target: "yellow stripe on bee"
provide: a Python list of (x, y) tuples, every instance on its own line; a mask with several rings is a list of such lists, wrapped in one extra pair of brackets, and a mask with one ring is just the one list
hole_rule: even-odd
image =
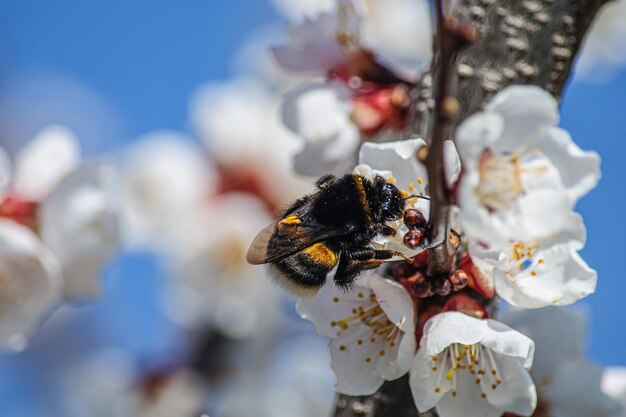
[(367, 223), (371, 223), (370, 213), (370, 209), (368, 200), (364, 185), (363, 180), (359, 175), (352, 175), (355, 182), (359, 195), (360, 202), (363, 208), (366, 217)]
[(338, 255), (333, 251), (329, 247), (322, 243), (317, 243), (307, 248), (302, 252), (316, 262), (331, 268), (335, 266), (338, 260)]
[(291, 215), (286, 218), (281, 220), (279, 223), (281, 225), (294, 225), (301, 224), (301, 220), (295, 215)]

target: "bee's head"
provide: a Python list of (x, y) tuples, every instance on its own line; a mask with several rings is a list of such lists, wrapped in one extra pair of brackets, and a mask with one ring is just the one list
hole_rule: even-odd
[(387, 182), (384, 178), (377, 176), (375, 180), (375, 186), (379, 199), (380, 221), (386, 222), (384, 221), (396, 220), (402, 216), (405, 202), (400, 192), (396, 186)]

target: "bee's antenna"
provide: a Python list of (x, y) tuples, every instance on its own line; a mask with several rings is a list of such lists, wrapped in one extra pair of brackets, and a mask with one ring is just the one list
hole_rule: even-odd
[(430, 201), (430, 197), (429, 196), (419, 195), (412, 194), (405, 197), (402, 199), (405, 201), (413, 198), (420, 199), (420, 198), (425, 199)]

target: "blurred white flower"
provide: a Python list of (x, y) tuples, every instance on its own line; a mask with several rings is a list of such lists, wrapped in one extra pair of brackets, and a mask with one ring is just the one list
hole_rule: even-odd
[(584, 224), (580, 215), (571, 213), (560, 232), (555, 235), (529, 242), (517, 241), (509, 241), (500, 252), (482, 249), (479, 245), (470, 245), (470, 254), (475, 262), (490, 270), (495, 282), (497, 293), (510, 304), (526, 308), (538, 308), (550, 305), (569, 305), (594, 292), (597, 281), (597, 272), (589, 267), (577, 252), (584, 246), (586, 236)]
[(619, 417), (624, 415), (619, 405), (601, 390), (602, 370), (584, 359), (584, 343), (586, 335), (586, 318), (584, 312), (555, 307), (549, 307), (544, 309), (530, 310), (512, 308), (505, 310), (501, 315), (501, 320), (534, 340), (536, 345), (535, 359), (531, 373), (536, 385), (540, 404), (537, 411), (538, 417), (550, 416), (569, 417), (584, 417), (588, 416)]
[(351, 121), (350, 116), (352, 108), (351, 101), (351, 92), (343, 83), (335, 82), (327, 83), (305, 83), (288, 93), (285, 97), (281, 107), (283, 123), (288, 128), (304, 140), (304, 148), (294, 156), (294, 167), (297, 172), (305, 175), (318, 176), (326, 174), (342, 175), (351, 170), (356, 162), (356, 152), (360, 142), (360, 134), (356, 125)]
[(112, 347), (104, 347), (90, 352), (86, 355), (77, 357), (68, 367), (64, 367), (61, 371), (58, 380), (66, 406), (69, 410), (66, 415), (71, 416), (110, 417), (127, 417), (131, 415), (130, 404), (130, 393), (136, 378), (136, 372), (132, 357), (130, 353), (121, 349)]
[(558, 119), (557, 103), (550, 94), (535, 86), (513, 86), (505, 89), (494, 97), (483, 112), (475, 114), (462, 123), (456, 133), (456, 142), (463, 164), (464, 173), (461, 178), (458, 198), (461, 211), (461, 220), (469, 238), (489, 245), (500, 246), (508, 240), (534, 241), (559, 232), (566, 223), (572, 207), (576, 200), (595, 186), (600, 176), (598, 155), (593, 152), (584, 152), (573, 143), (569, 134), (556, 126)]
[(25, 347), (27, 338), (41, 321), (51, 310), (59, 300), (62, 283), (61, 268), (56, 258), (31, 230), (26, 227), (7, 219), (0, 219), (0, 345), (19, 351)]
[(93, 297), (100, 294), (101, 286), (99, 278), (102, 265), (115, 254), (119, 246), (118, 213), (116, 201), (116, 173), (114, 167), (109, 164), (83, 164), (61, 182), (41, 205), (38, 211), (41, 238), (57, 257), (61, 263), (64, 277), (63, 293), (66, 298), (78, 298)]
[(297, 309), (300, 315), (312, 321), (319, 335), (333, 338), (329, 346), (331, 357), (331, 365), (337, 377), (336, 390), (341, 393), (352, 395), (372, 395), (385, 381), (399, 378), (408, 371), (416, 349), (415, 330), (415, 316), (413, 302), (407, 291), (398, 283), (381, 277), (371, 271), (356, 279), (354, 288), (349, 292), (343, 292), (332, 282), (325, 285), (313, 299), (299, 301)]
[(64, 127), (58, 126), (49, 126), (45, 128), (19, 151), (15, 159), (15, 176), (13, 182), (13, 191), (22, 198), (38, 202), (44, 200), (62, 179), (77, 168), (80, 162), (80, 150), (77, 138), (71, 131)]
[(249, 78), (239, 78), (228, 83), (218, 84), (208, 84), (200, 87), (193, 95), (190, 106), (191, 121), (224, 176), (244, 177), (248, 187), (256, 186), (260, 189), (254, 191), (270, 200), (272, 204), (280, 205), (300, 196), (312, 186), (308, 182), (292, 173), (292, 156), (297, 151), (298, 143), (285, 127), (279, 121), (279, 98), (265, 88), (260, 81)]
[(537, 399), (535, 388), (528, 372), (533, 361), (534, 345), (532, 340), (499, 322), (490, 319), (484, 320), (471, 317), (459, 312), (444, 312), (434, 316), (426, 323), (418, 351), (410, 371), (410, 385), (417, 408), (423, 412), (435, 407), (440, 417), (456, 417), (467, 414), (469, 409), (474, 416), (497, 417), (508, 411), (523, 416), (530, 416), (536, 407)]
[(432, 44), (431, 13), (428, 0), (365, 0), (367, 9), (363, 27), (363, 42), (385, 61), (389, 60), (392, 68), (401, 69), (408, 73), (415, 73), (419, 65), (426, 62), (430, 59)]
[(335, 395), (332, 385), (333, 377), (328, 365), (327, 350), (324, 341), (320, 338), (308, 335), (290, 338), (274, 346), (268, 360), (262, 360), (263, 367), (247, 368), (238, 376), (226, 384), (223, 391), (218, 393), (219, 403), (217, 415), (221, 417), (240, 417), (244, 416), (267, 417), (321, 417), (329, 415), (332, 408)]
[(124, 238), (129, 246), (159, 245), (165, 232), (183, 218), (215, 191), (217, 179), (213, 167), (209, 164), (201, 147), (194, 145), (190, 138), (178, 133), (169, 131), (157, 131), (139, 139), (128, 148), (120, 181), (123, 192), (123, 211), (122, 215)]
[(352, 1), (334, 0), (274, 0), (275, 4), (291, 23), (288, 33), (291, 40), (289, 44), (273, 48), (277, 60), (286, 68), (296, 71), (307, 71), (323, 73), (346, 64), (345, 52), (356, 47), (371, 49), (396, 70), (400, 69), (409, 74), (415, 73), (417, 66), (430, 58), (432, 44), (431, 15), (427, 0), (356, 0)]
[(576, 78), (581, 78), (585, 80), (595, 80), (602, 81), (609, 78), (626, 64), (626, 0), (615, 0), (606, 3), (599, 11), (593, 22), (591, 27), (586, 36), (576, 64), (575, 71)]
[[(340, 42), (342, 31), (346, 30), (342, 25), (340, 15), (336, 12), (321, 12), (313, 18), (305, 17), (303, 21), (289, 27), (288, 32), (290, 42), (284, 45), (274, 47), (271, 49), (276, 59), (283, 68), (293, 71), (301, 71), (324, 74), (330, 70), (345, 65), (346, 59)], [(358, 33), (358, 16), (354, 16), (356, 20), (355, 28)], [(353, 33), (345, 36), (354, 36)]]
[(249, 194), (229, 193), (214, 198), (202, 207), (187, 213), (167, 237), (174, 276), (170, 282), (171, 287), (167, 292), (167, 311), (171, 318), (180, 323), (193, 327), (209, 325), (234, 338), (246, 337), (266, 333), (275, 322), (278, 312), (276, 293), (270, 282), (264, 275), (264, 270), (246, 263), (245, 253), (256, 232), (272, 221), (261, 201)]
[(626, 368), (622, 367), (608, 367), (603, 370), (601, 383), (602, 391), (620, 404), (622, 411), (618, 416), (622, 417), (626, 416)]

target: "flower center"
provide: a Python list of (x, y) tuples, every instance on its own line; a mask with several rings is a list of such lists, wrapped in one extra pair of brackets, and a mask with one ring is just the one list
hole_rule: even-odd
[(436, 385), (434, 389), (436, 393), (441, 393), (441, 384), (444, 378), (452, 383), (451, 396), (457, 397), (457, 378), (462, 377), (468, 377), (473, 378), (476, 384), (481, 387), (481, 398), (487, 398), (488, 391), (495, 391), (502, 382), (499, 378), (499, 372), (492, 351), (480, 344), (466, 345), (456, 343), (449, 346), (440, 354), (431, 357), (431, 368), (432, 372), (436, 373)]
[(479, 159), (479, 169), (480, 181), (475, 191), (482, 204), (490, 211), (503, 211), (511, 209), (516, 198), (525, 192), (527, 188), (532, 187), (549, 169), (549, 162), (539, 148), (533, 146), (529, 139), (520, 148), (508, 153), (496, 154), (489, 149), (485, 150)]
[[(368, 327), (370, 334), (368, 338), (357, 339), (356, 342), (359, 346), (366, 342), (387, 344), (391, 347), (395, 347), (398, 339), (402, 332), (394, 323), (390, 321), (378, 303), (374, 293), (369, 295), (369, 300), (372, 304), (356, 306), (351, 310), (352, 314), (340, 320), (330, 322), (331, 326), (339, 328), (337, 337), (341, 337), (342, 331), (346, 331), (357, 325)], [(361, 299), (365, 299), (363, 292), (359, 292), (357, 296)], [(338, 303), (338, 297), (333, 300)]]
[(513, 202), (522, 192), (520, 156), (516, 153), (505, 155), (496, 155), (488, 149), (481, 156), (479, 163), (480, 182), (476, 189), (476, 193), (482, 204), (492, 211), (507, 210), (511, 208)]

